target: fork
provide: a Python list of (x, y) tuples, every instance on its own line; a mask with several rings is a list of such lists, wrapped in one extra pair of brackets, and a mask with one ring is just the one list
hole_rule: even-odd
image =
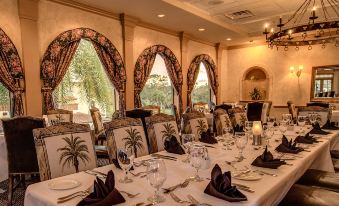
[(212, 206), (212, 205), (205, 203), (198, 203), (200, 202), (196, 200), (193, 196), (189, 194), (188, 196), (187, 194), (188, 199), (193, 203), (191, 204), (189, 205), (191, 206)]
[(172, 198), (175, 202), (182, 203), (191, 203), (191, 202), (180, 199), (179, 197), (172, 192), (169, 193)]
[(142, 174), (147, 173), (147, 171), (137, 172), (139, 173), (134, 173), (130, 171), (130, 175), (131, 173), (132, 175), (137, 177), (141, 175)]
[(171, 187), (167, 188), (163, 188), (164, 192), (164, 193), (168, 193), (173, 191), (179, 187), (183, 188), (187, 187), (191, 179), (192, 178), (190, 178), (186, 179), (183, 183), (180, 183)]
[(139, 195), (141, 193), (132, 194), (125, 191), (119, 190), (119, 192), (126, 194), (129, 198), (133, 198)]
[(57, 199), (57, 202), (58, 204), (66, 202), (76, 197), (84, 197), (88, 195), (89, 193), (89, 188), (88, 190), (75, 192), (75, 193), (62, 197)]

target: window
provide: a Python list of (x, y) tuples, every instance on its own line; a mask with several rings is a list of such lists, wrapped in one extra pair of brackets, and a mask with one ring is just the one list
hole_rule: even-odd
[(333, 84), (333, 80), (334, 76), (333, 74), (317, 74), (315, 77), (315, 94), (318, 94), (320, 92), (328, 92), (332, 91)]
[(208, 103), (210, 100), (210, 89), (209, 82), (208, 78), (207, 71), (204, 64), (201, 62), (199, 66), (199, 71), (198, 75), (194, 88), (192, 92), (192, 103), (201, 102), (203, 102)]
[(160, 112), (168, 114), (172, 114), (171, 108), (171, 104), (173, 104), (173, 88), (169, 77), (167, 71), (164, 60), (161, 56), (157, 54), (155, 60), (151, 73), (140, 95), (142, 104), (144, 106), (149, 105), (153, 105), (160, 106)]
[(116, 100), (115, 90), (107, 75), (105, 70), (91, 42), (82, 39), (78, 47), (74, 57), (62, 81), (55, 90), (53, 95), (57, 108), (60, 108), (68, 110), (72, 110), (74, 114), (73, 117), (74, 122), (90, 122), (92, 121), (88, 110), (93, 106), (99, 108), (103, 117), (110, 118), (115, 110)]
[[(10, 93), (8, 89), (0, 83), (0, 119), (5, 118), (9, 118), (10, 116)], [(0, 133), (2, 133), (3, 132), (2, 121), (0, 121)]]

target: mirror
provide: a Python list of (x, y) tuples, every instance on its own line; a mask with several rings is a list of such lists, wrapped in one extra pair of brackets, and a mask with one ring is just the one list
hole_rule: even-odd
[(318, 101), (335, 102), (339, 102), (339, 65), (331, 65), (327, 66), (321, 66), (313, 67), (312, 71), (311, 92), (311, 101)]

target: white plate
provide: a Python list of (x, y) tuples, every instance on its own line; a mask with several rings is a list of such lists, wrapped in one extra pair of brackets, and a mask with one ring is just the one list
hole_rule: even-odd
[(81, 183), (79, 181), (70, 179), (61, 179), (59, 180), (55, 180), (49, 183), (48, 184), (48, 188), (54, 190), (63, 190), (72, 189), (77, 187), (81, 185)]
[(261, 175), (257, 173), (253, 172), (248, 172), (250, 173), (247, 173), (239, 175), (236, 174), (232, 177), (239, 180), (253, 181), (262, 179), (263, 175)]

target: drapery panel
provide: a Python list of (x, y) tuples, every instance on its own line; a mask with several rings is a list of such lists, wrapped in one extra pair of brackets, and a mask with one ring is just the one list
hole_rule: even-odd
[(20, 88), (19, 82), (21, 77), (23, 79), (23, 70), (20, 58), (16, 49), (13, 43), (4, 31), (0, 27), (0, 80), (3, 85), (12, 93), (11, 98), (11, 112), (13, 116), (19, 116), (24, 115), (24, 110), (23, 105), (22, 96), (24, 89)]
[(157, 54), (159, 54), (164, 60), (168, 74), (173, 85), (178, 95), (179, 99), (179, 107), (180, 115), (182, 112), (182, 84), (183, 80), (182, 75), (182, 69), (177, 59), (174, 54), (170, 49), (163, 45), (155, 45), (145, 49), (142, 53), (138, 58), (135, 66), (134, 77), (134, 104), (136, 108), (141, 107), (141, 101), (140, 94), (144, 87), (150, 74)]
[(218, 78), (216, 65), (215, 64), (213, 60), (209, 55), (205, 54), (200, 54), (202, 55), (197, 55), (192, 61), (189, 67), (188, 73), (187, 76), (187, 85), (188, 89), (187, 94), (187, 106), (192, 106), (192, 99), (191, 95), (198, 76), (200, 64), (201, 62), (204, 63), (208, 76), (210, 85), (212, 90), (216, 97), (217, 99), (218, 89), (218, 82), (217, 78)]
[(52, 93), (53, 91), (61, 81), (67, 70), (81, 39), (85, 39), (91, 41), (101, 61), (110, 80), (119, 93), (120, 110), (124, 112), (125, 106), (125, 94), (126, 75), (123, 61), (119, 53), (112, 43), (103, 35), (89, 28), (76, 28), (78, 29), (69, 30), (62, 33), (55, 39), (52, 42), (48, 47), (43, 58), (41, 66), (41, 77), (43, 81), (43, 89), (42, 87), (44, 114), (48, 110), (54, 109), (53, 97)]

